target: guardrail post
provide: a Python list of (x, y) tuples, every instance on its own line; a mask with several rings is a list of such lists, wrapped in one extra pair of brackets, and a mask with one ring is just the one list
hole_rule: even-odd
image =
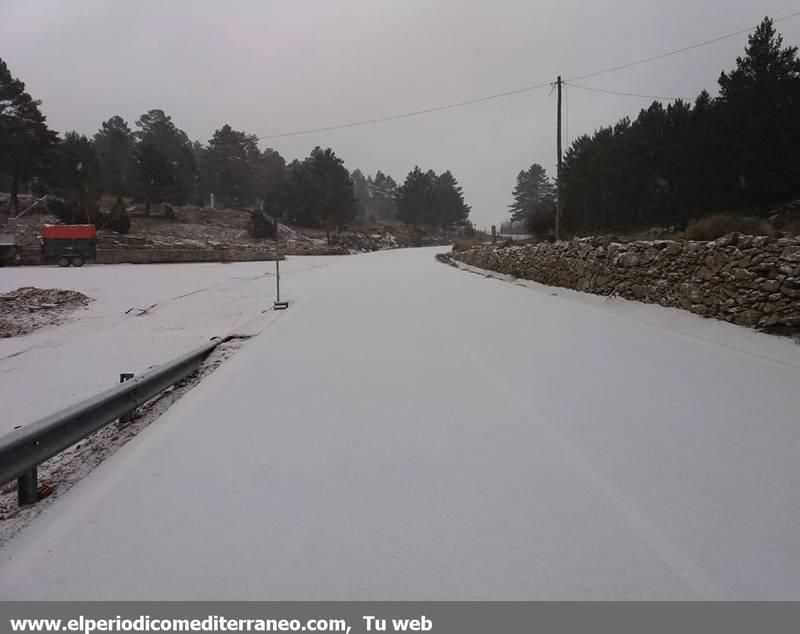
[(34, 466), (19, 477), (17, 481), (18, 497), (18, 504), (21, 506), (35, 504), (38, 500), (38, 478), (37, 467)]
[[(127, 424), (133, 419), (133, 412), (120, 416), (118, 423), (121, 427)], [(133, 373), (120, 373), (120, 377), (119, 382), (122, 383), (126, 381), (131, 380), (135, 377)]]

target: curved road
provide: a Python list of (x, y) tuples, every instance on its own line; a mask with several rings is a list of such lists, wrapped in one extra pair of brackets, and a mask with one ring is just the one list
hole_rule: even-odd
[(800, 598), (800, 345), (677, 311), (541, 287), (526, 288), (435, 263), (434, 248), (339, 258), (284, 282), (294, 306), (155, 423), (57, 500), (0, 552), (0, 598), (33, 599), (630, 599)]

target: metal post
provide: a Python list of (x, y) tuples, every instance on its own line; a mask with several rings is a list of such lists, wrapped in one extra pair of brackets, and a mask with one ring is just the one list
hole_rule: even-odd
[(276, 271), (276, 303), (280, 303), (280, 275), (279, 266), (280, 258), (278, 238), (276, 233), (275, 251)]
[[(124, 425), (128, 423), (132, 420), (133, 416), (133, 410), (131, 413), (120, 416), (119, 421), (118, 420), (119, 425)], [(120, 373), (120, 377), (119, 382), (122, 383), (126, 381), (130, 380), (134, 378), (134, 373)]]
[(288, 308), (288, 302), (280, 300), (280, 275), (279, 264), (280, 260), (279, 243), (279, 223), (276, 215), (275, 222), (275, 251), (276, 273), (276, 299), (273, 305), (274, 310), (284, 310)]
[(21, 506), (35, 504), (38, 500), (38, 478), (37, 467), (34, 466), (20, 476), (17, 481), (18, 497), (18, 504)]

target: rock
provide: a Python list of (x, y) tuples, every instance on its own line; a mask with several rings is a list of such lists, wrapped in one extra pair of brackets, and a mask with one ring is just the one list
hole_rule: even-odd
[(627, 268), (631, 268), (639, 265), (640, 261), (639, 256), (635, 253), (630, 252), (619, 255), (614, 262), (615, 265)]
[(732, 234), (713, 242), (683, 241), (645, 241), (621, 243), (607, 236), (555, 243), (542, 243), (520, 247), (496, 248), (478, 247), (469, 251), (453, 254), (454, 258), (472, 265), (547, 284), (582, 290), (605, 296), (616, 296), (690, 310), (700, 315), (712, 317), (750, 327), (767, 327), (784, 332), (800, 331), (800, 238), (786, 237), (775, 239), (765, 236), (748, 236)]
[(707, 266), (702, 266), (697, 275), (703, 280), (707, 281), (711, 280), (715, 275), (715, 271)]
[(640, 260), (642, 264), (649, 264), (655, 260), (658, 256), (658, 252), (654, 248), (650, 247), (645, 250), (640, 256)]
[(794, 245), (792, 246), (785, 247), (781, 253), (781, 259), (791, 262), (800, 262), (800, 245)]
[(754, 309), (746, 309), (735, 314), (734, 322), (738, 325), (749, 327), (752, 327), (758, 324), (762, 317), (762, 314), (758, 311)]
[(764, 316), (760, 321), (759, 319), (758, 326), (761, 328), (768, 328), (773, 327), (779, 323), (780, 319), (779, 315), (773, 314), (769, 314)]

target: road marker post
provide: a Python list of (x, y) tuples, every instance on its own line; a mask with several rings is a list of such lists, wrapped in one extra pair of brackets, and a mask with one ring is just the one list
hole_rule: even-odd
[(280, 260), (279, 241), (279, 232), (278, 234), (279, 225), (277, 215), (275, 221), (275, 254), (276, 276), (276, 299), (273, 305), (273, 310), (286, 310), (289, 305), (289, 301), (280, 301), (280, 271), (279, 264)]

